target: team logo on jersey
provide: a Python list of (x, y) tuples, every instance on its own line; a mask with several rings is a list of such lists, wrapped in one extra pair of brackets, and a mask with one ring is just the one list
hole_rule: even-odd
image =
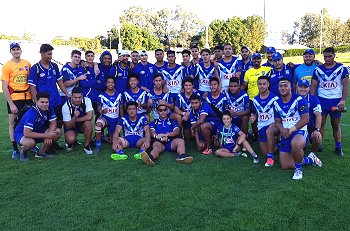
[(45, 73), (41, 73), (40, 76), (41, 77), (45, 77)]
[(143, 70), (139, 73), (143, 75), (144, 73), (145, 75), (145, 70), (144, 72)]
[(289, 70), (286, 70), (285, 72), (288, 76), (290, 72), (289, 71)]
[(178, 86), (179, 85), (179, 81), (177, 80), (169, 80), (168, 82), (168, 86), (174, 87), (172, 86)]
[(276, 74), (272, 74), (271, 77), (272, 78), (276, 77)]
[(171, 125), (171, 122), (169, 121), (166, 123), (169, 125)]
[(337, 88), (338, 86), (337, 82), (333, 81), (326, 81), (321, 84), (321, 88), (325, 89), (326, 90), (331, 90)]
[(259, 121), (263, 122), (267, 122), (268, 121), (272, 118), (272, 114), (264, 112), (260, 113), (259, 114)]
[(27, 72), (29, 69), (29, 68), (30, 67), (26, 66), (24, 67)]
[(308, 108), (305, 106), (301, 106), (300, 109), (301, 112), (305, 110), (306, 109)]
[(153, 67), (149, 67), (150, 74), (151, 73), (153, 73)]
[(119, 75), (121, 78), (122, 74), (123, 73), (118, 73), (118, 77)]
[(265, 71), (262, 71), (261, 75), (262, 73), (263, 77), (265, 75)]

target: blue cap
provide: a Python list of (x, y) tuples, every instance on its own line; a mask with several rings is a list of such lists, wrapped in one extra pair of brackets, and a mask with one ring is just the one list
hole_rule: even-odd
[(14, 48), (15, 47), (21, 48), (20, 47), (20, 45), (18, 43), (14, 42), (10, 44), (10, 50)]
[(300, 79), (298, 82), (298, 86), (300, 86), (304, 85), (308, 87), (310, 86), (310, 84), (308, 80), (306, 79)]
[(256, 58), (260, 58), (261, 60), (261, 54), (259, 53), (253, 53), (252, 58), (252, 59)]
[(278, 60), (279, 60), (283, 59), (282, 55), (278, 52), (277, 52), (273, 54), (272, 59), (273, 61)]
[(276, 49), (273, 47), (267, 47), (266, 49), (266, 53), (276, 53)]
[(313, 49), (306, 49), (303, 54), (304, 55), (308, 54), (315, 55), (315, 53)]

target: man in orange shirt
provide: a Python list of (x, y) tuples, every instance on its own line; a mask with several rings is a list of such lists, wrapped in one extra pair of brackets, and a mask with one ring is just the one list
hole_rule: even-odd
[(2, 89), (5, 96), (7, 100), (7, 105), (9, 117), (9, 134), (13, 147), (13, 153), (12, 158), (18, 158), (19, 154), (18, 148), (13, 136), (14, 130), (14, 120), (18, 111), (22, 109), (26, 105), (32, 103), (32, 99), (31, 95), (29, 91), (29, 86), (27, 82), (30, 68), (31, 68), (31, 64), (28, 61), (21, 59), (21, 55), (22, 51), (20, 45), (14, 42), (10, 44), (10, 52), (12, 55), (12, 59), (10, 60), (3, 66), (1, 79), (2, 81)]

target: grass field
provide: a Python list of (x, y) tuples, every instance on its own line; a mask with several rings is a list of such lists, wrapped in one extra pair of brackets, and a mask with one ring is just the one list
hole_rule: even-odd
[[(255, 166), (249, 158), (238, 157), (229, 159), (218, 158), (213, 155), (205, 156), (195, 151), (192, 142), (188, 142), (187, 151), (195, 157), (192, 165), (180, 165), (175, 163), (175, 154), (167, 153), (161, 156), (154, 168), (147, 167), (140, 161), (133, 159), (131, 155), (127, 161), (113, 161), (109, 158), (110, 147), (104, 144), (102, 154), (86, 156), (80, 146), (72, 153), (60, 153), (52, 159), (42, 160), (32, 158), (27, 164), (11, 159), (11, 147), (8, 137), (5, 98), (0, 94), (0, 112), (2, 128), (0, 132), (1, 141), (0, 202), (0, 230), (220, 230), (349, 230), (350, 152), (349, 144), (350, 112), (345, 113), (342, 121), (343, 145), (346, 156), (342, 158), (335, 155), (333, 150), (334, 146), (329, 124), (324, 140), (324, 150), (320, 157), (324, 163), (322, 168), (309, 166), (304, 168), (304, 178), (300, 181), (292, 181), (293, 170), (282, 170), (279, 164), (267, 169), (262, 163)], [(128, 154), (132, 154), (135, 150), (129, 150)]]

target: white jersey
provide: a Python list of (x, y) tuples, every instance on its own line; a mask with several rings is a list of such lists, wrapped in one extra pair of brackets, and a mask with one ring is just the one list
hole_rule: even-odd
[(202, 63), (198, 65), (198, 76), (199, 86), (198, 90), (204, 92), (210, 92), (210, 79), (214, 77), (215, 75), (215, 69), (214, 64), (212, 64), (207, 68), (205, 68), (204, 63)]
[(237, 71), (236, 68), (238, 66), (236, 66), (238, 59), (239, 58), (232, 57), (232, 58), (231, 62), (227, 63), (225, 63), (222, 59), (218, 65), (218, 69), (220, 78), (221, 79), (222, 89), (225, 90), (228, 88), (229, 84), (229, 80), (234, 77)]
[(182, 71), (183, 67), (177, 64), (176, 65), (174, 68), (171, 68), (165, 67), (162, 71), (163, 76), (166, 82), (166, 85), (169, 90), (170, 93), (174, 93), (178, 94), (181, 92), (182, 84)]
[(103, 111), (104, 110), (107, 109), (107, 113), (103, 114), (105, 116), (109, 118), (114, 119), (119, 118), (119, 109), (122, 102), (122, 94), (116, 92), (112, 95), (107, 94), (107, 92), (103, 92), (103, 93), (99, 95), (98, 99), (98, 103), (101, 107)]
[(253, 109), (252, 107), (253, 114), (257, 114), (257, 125), (259, 130), (264, 127), (268, 126), (272, 123), (274, 122), (274, 108), (276, 101), (278, 98), (276, 95), (271, 92), (270, 92), (267, 98), (261, 99), (260, 95), (256, 96), (253, 100)]

